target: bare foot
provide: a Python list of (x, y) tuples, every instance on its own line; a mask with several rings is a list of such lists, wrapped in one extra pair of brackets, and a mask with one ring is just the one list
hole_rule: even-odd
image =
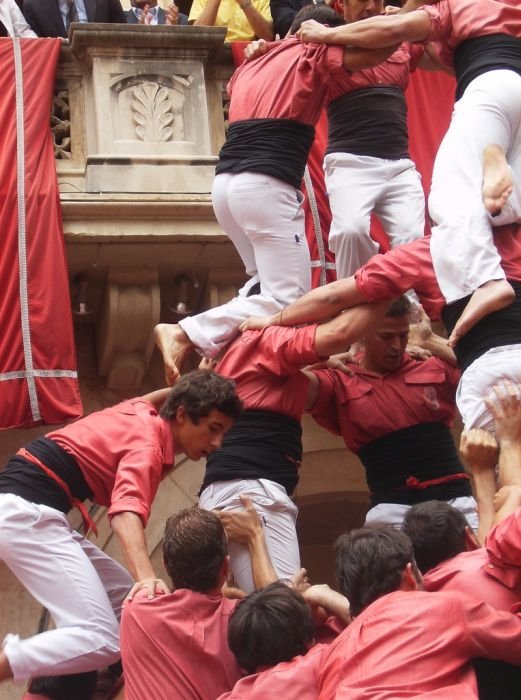
[(504, 152), (498, 145), (490, 145), (485, 148), (483, 155), (483, 179), (482, 194), (483, 202), (487, 211), (493, 216), (497, 216), (503, 208), (512, 192), (513, 178)]
[(449, 346), (454, 347), (460, 339), (466, 333), (479, 321), (485, 316), (492, 312), (503, 308), (512, 303), (515, 297), (515, 293), (511, 285), (505, 280), (490, 280), (474, 291), (468, 303), (457, 322), (452, 332), (448, 341)]
[(166, 381), (169, 386), (173, 385), (180, 375), (181, 367), (185, 356), (194, 347), (189, 337), (179, 325), (175, 324), (158, 324), (154, 330), (155, 340), (163, 356), (165, 367), (165, 371)]

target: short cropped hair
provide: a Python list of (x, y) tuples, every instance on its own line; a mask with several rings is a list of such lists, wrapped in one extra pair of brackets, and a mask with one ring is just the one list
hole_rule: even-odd
[(393, 300), (393, 301), (389, 306), (385, 314), (385, 317), (393, 317), (391, 318), (406, 316), (411, 312), (411, 303), (409, 299), (405, 296), (401, 296)]
[(163, 558), (166, 570), (175, 588), (183, 588), (202, 593), (209, 591), (219, 585), (223, 562), (228, 553), (227, 539), (222, 525), (219, 519), (213, 512), (201, 509), (196, 506), (181, 511), (167, 519), (163, 543)]
[(306, 654), (313, 640), (313, 623), (310, 609), (301, 594), (279, 581), (252, 593), (238, 603), (230, 618), (228, 629), (228, 645), (236, 657), (238, 662), (247, 672), (252, 673), (260, 666), (273, 666), (283, 661), (288, 661), (296, 656)]
[(346, 21), (325, 3), (319, 3), (318, 5), (310, 4), (302, 7), (296, 15), (290, 28), (289, 32), (292, 36), (300, 29), (302, 22), (312, 19), (322, 24), (334, 27), (344, 25)]
[(388, 526), (366, 526), (343, 535), (336, 541), (336, 571), (341, 591), (349, 600), (351, 613), (354, 617), (381, 596), (399, 589), (405, 567), (411, 562), (415, 568), (413, 547), (408, 537), (400, 531)]
[(242, 404), (236, 393), (235, 384), (232, 380), (224, 377), (217, 373), (210, 370), (196, 370), (181, 377), (174, 385), (160, 411), (160, 416), (168, 420), (174, 420), (179, 406), (183, 406), (191, 420), (197, 424), (200, 418), (207, 416), (215, 408), (235, 421), (240, 417), (242, 410)]
[(402, 530), (411, 540), (414, 550), (415, 559), (421, 572), (425, 573), (442, 562), (466, 550), (466, 542), (465, 535), (468, 522), (462, 513), (444, 501), (431, 500), (414, 505), (407, 513), (402, 526)]

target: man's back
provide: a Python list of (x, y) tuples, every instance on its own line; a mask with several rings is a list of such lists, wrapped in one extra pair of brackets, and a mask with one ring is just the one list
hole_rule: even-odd
[(121, 625), (121, 651), (125, 672), (125, 691), (127, 700), (142, 700), (147, 697), (159, 700), (170, 700), (177, 698), (184, 700), (212, 700), (220, 694), (230, 690), (243, 674), (227, 644), (228, 619), (237, 602), (217, 596), (206, 595), (185, 589), (179, 589), (170, 594), (150, 600), (143, 596), (138, 596), (123, 609)]
[(490, 607), (454, 593), (428, 593), (421, 591), (396, 591), (378, 599), (361, 613), (347, 629), (330, 645), (320, 675), (320, 700), (344, 697), (354, 700), (374, 698), (381, 700), (398, 700), (411, 697), (454, 698), (477, 698), (476, 679), (469, 660), (478, 655), (513, 662), (521, 660), (521, 620), (515, 615), (496, 611)]

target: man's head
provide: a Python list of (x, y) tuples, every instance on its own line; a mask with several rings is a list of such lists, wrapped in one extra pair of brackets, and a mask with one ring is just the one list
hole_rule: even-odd
[(346, 23), (350, 23), (378, 15), (383, 12), (384, 3), (383, 0), (344, 0), (344, 18)]
[(407, 298), (402, 296), (391, 303), (385, 316), (375, 329), (364, 336), (364, 356), (361, 364), (366, 369), (381, 374), (386, 374), (395, 370), (401, 365), (408, 342), (411, 304)]
[(301, 595), (293, 589), (280, 582), (275, 582), (261, 590), (253, 592), (239, 603), (231, 616), (228, 629), (228, 643), (238, 662), (249, 673), (255, 672), (259, 667), (272, 666), (306, 653), (313, 641), (313, 626), (311, 610)]
[(294, 34), (299, 30), (302, 23), (307, 20), (314, 20), (322, 24), (332, 27), (340, 26), (345, 23), (342, 17), (337, 14), (334, 10), (324, 3), (318, 4), (310, 4), (302, 7), (296, 15), (290, 28), (289, 32), (290, 36)]
[(402, 529), (412, 542), (415, 559), (421, 572), (424, 574), (442, 562), (470, 549), (474, 549), (479, 546), (475, 537), (462, 513), (445, 502), (435, 500), (417, 504), (410, 509), (405, 517)]
[(382, 596), (397, 590), (415, 590), (422, 587), (421, 575), (416, 566), (412, 544), (405, 534), (389, 526), (372, 527), (368, 526), (343, 535), (336, 541), (336, 571), (341, 591), (349, 600), (351, 613), (353, 617), (359, 614), (369, 605)]
[(197, 370), (181, 377), (172, 388), (160, 412), (161, 417), (171, 422), (177, 450), (182, 451), (191, 459), (197, 460), (209, 454), (220, 447), (224, 435), (232, 426), (242, 412), (242, 404), (235, 391), (235, 385), (233, 381), (209, 370)]
[(175, 589), (184, 588), (202, 593), (217, 592), (222, 586), (226, 579), (228, 571), (228, 554), (227, 539), (222, 525), (219, 519), (213, 512), (196, 507), (183, 510), (167, 519), (163, 543), (163, 558), (166, 569)]

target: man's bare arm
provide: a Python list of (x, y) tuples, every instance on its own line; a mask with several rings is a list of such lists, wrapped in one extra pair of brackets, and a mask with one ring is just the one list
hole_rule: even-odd
[(221, 0), (208, 0), (208, 2), (201, 12), (201, 13), (193, 22), (194, 26), (214, 26), (216, 21), (217, 14), (219, 9)]
[(429, 15), (421, 10), (402, 14), (384, 15), (373, 17), (337, 27), (326, 27), (313, 20), (308, 20), (303, 23), (298, 33), (301, 40), (306, 42), (348, 45), (368, 49), (378, 49), (392, 46), (407, 41), (411, 42), (424, 41), (428, 38), (431, 30), (431, 21)]
[(368, 302), (358, 290), (354, 277), (349, 277), (312, 290), (279, 312), (269, 317), (252, 317), (243, 323), (240, 328), (242, 332), (247, 329), (260, 329), (270, 325), (289, 326), (321, 321), (335, 317), (343, 310)]
[(499, 452), (497, 443), (493, 435), (484, 429), (472, 429), (461, 434), (460, 451), (472, 472), (474, 487), (474, 493), (478, 508), (479, 522), (477, 536), (480, 544), (484, 544), (486, 536), (494, 524), (496, 513), (494, 505), (494, 497), (497, 489), (495, 471)]
[(255, 7), (250, 0), (240, 0), (238, 3), (245, 15), (253, 31), (258, 38), (270, 41), (274, 39), (273, 28), (273, 23), (271, 20), (267, 20)]
[(420, 317), (419, 323), (411, 324), (409, 336), (409, 343), (429, 351), (430, 354), (439, 358), (452, 365), (457, 366), (457, 361), (453, 350), (447, 344), (447, 339), (440, 336), (433, 332), (430, 320), (421, 306), (419, 311)]

